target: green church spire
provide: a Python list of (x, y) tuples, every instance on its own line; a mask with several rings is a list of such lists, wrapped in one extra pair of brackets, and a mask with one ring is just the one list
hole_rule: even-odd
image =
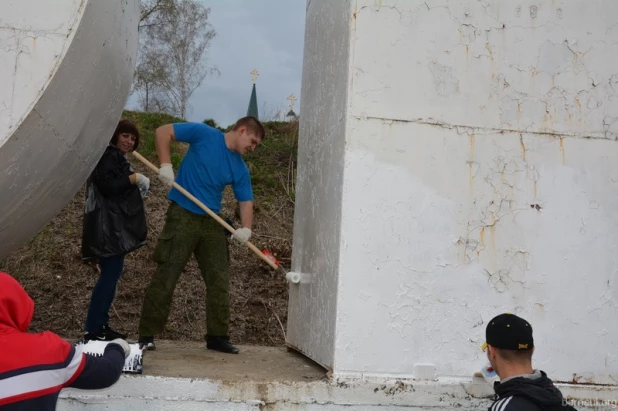
[(252, 91), (248, 108), (247, 112), (247, 116), (252, 116), (259, 119), (258, 110), (257, 98), (256, 91), (256, 82), (258, 75), (259, 77), (259, 73), (255, 68), (251, 73), (253, 76), (253, 84)]

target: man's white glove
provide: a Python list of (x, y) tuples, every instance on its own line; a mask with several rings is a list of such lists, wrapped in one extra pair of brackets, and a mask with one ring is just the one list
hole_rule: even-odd
[(110, 343), (114, 343), (119, 345), (123, 348), (125, 355), (125, 359), (129, 356), (130, 352), (131, 351), (130, 346), (125, 340), (121, 339), (115, 339), (110, 342)]
[(243, 243), (247, 242), (250, 239), (251, 235), (251, 230), (248, 228), (239, 228), (241, 229), (236, 229), (234, 234), (231, 236), (237, 241)]
[(136, 180), (136, 184), (138, 188), (139, 188), (141, 192), (147, 192), (149, 188), (150, 184), (150, 179), (139, 173), (136, 173), (137, 177)]
[(174, 181), (174, 174), (172, 166), (170, 163), (162, 163), (160, 169), (159, 167), (159, 171), (158, 176), (161, 181), (168, 186), (172, 186)]

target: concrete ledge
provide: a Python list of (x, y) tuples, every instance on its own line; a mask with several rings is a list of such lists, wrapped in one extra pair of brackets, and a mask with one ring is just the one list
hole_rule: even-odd
[[(334, 405), (354, 410), (372, 407), (394, 406), (426, 408), (435, 407), (442, 409), (456, 408), (466, 410), (487, 407), (490, 402), (486, 399), (473, 397), (466, 393), (464, 385), (456, 383), (426, 382), (412, 384), (400, 382), (383, 384), (360, 381), (354, 384), (328, 381), (300, 382), (277, 381), (261, 382), (242, 381), (236, 382), (195, 379), (145, 376), (124, 376), (118, 384), (110, 389), (93, 392), (70, 390), (63, 392), (61, 410), (71, 410), (84, 409), (92, 410), (113, 409), (110, 405), (121, 404), (123, 410), (195, 409), (211, 409), (229, 409), (248, 410), (252, 409), (287, 410), (291, 409), (306, 410), (322, 406), (332, 410)], [(234, 404), (233, 408), (224, 408)]]
[[(133, 410), (277, 410), (344, 410), (403, 409), (409, 410), (446, 409), (475, 410), (487, 408), (491, 402), (492, 388), (481, 379), (441, 378), (435, 381), (413, 381), (373, 378), (362, 378), (349, 376), (329, 378), (324, 370), (305, 358), (281, 348), (257, 347), (241, 347), (240, 355), (226, 355), (205, 350), (203, 343), (157, 342), (158, 351), (147, 352), (144, 362), (144, 375), (124, 375), (113, 388), (97, 391), (66, 390), (62, 392), (58, 410), (108, 410), (112, 409)], [(558, 384), (566, 397), (584, 399), (594, 406), (586, 407), (584, 402), (578, 402), (577, 409), (600, 409), (604, 401), (618, 400), (618, 387)]]

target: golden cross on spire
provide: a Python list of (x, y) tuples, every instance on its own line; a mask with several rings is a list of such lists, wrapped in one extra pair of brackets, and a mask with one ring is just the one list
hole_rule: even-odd
[(290, 102), (290, 111), (293, 111), (295, 103), (295, 101), (298, 99), (293, 95), (295, 94), (291, 94), (288, 98), (288, 99)]
[(254, 75), (253, 76), (252, 80), (253, 84), (255, 84), (258, 76), (259, 76), (259, 73), (257, 69), (254, 69), (250, 74)]

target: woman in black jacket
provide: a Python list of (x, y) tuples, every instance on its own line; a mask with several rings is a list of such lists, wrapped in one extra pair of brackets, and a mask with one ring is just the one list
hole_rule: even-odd
[(98, 259), (100, 270), (100, 276), (93, 290), (85, 326), (84, 340), (99, 340), (110, 341), (117, 338), (126, 339), (126, 335), (121, 334), (109, 328), (109, 310), (115, 297), (116, 287), (123, 270), (125, 254), (145, 245), (147, 236), (147, 226), (142, 196), (149, 189), (149, 179), (141, 174), (134, 172), (127, 158), (127, 153), (137, 149), (139, 142), (139, 132), (134, 124), (127, 120), (121, 120), (118, 125), (106, 150), (87, 181), (87, 193), (82, 236), (82, 256), (84, 260)]

